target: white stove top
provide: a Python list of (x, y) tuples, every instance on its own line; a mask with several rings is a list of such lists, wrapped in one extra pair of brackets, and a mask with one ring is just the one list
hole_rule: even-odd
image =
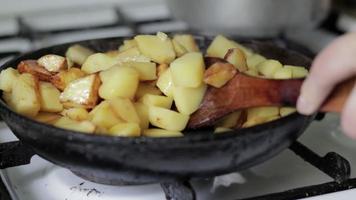
[[(7, 169), (1, 171), (1, 176), (10, 192), (13, 200), (79, 200), (83, 199), (98, 200), (164, 200), (165, 196), (159, 184), (146, 185), (142, 186), (110, 186), (93, 183), (82, 179), (74, 175), (68, 170), (52, 164), (44, 160), (37, 156), (32, 159), (31, 164)], [(215, 187), (213, 179), (192, 182), (193, 187), (197, 192), (198, 200), (213, 200), (222, 199), (230, 200), (254, 196), (283, 191), (295, 188), (328, 182), (332, 181), (332, 179), (314, 167), (304, 161), (289, 150), (285, 150), (284, 152), (272, 159), (260, 165), (230, 177), (231, 181), (223, 177), (215, 179)], [(322, 122), (314, 122), (300, 139), (300, 141), (318, 154), (323, 155), (333, 150), (348, 159), (352, 166), (356, 166), (356, 141), (352, 141), (342, 135), (339, 129), (338, 120), (338, 116), (328, 115)], [(310, 198), (307, 200), (352, 200), (356, 195), (356, 189), (349, 190)], [(8, 128), (4, 124), (0, 124), (0, 142), (16, 140), (14, 136)], [(236, 182), (227, 187), (223, 186), (226, 181), (228, 186), (231, 182)], [(356, 177), (356, 172), (352, 172), (351, 177)]]

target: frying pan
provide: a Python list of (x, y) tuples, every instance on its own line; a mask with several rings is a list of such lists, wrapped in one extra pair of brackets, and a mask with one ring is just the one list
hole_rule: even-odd
[[(258, 164), (276, 155), (289, 146), (300, 136), (316, 115), (304, 116), (296, 113), (272, 122), (252, 127), (228, 132), (224, 134), (214, 135), (210, 129), (191, 131), (186, 131), (185, 136), (178, 138), (153, 138), (141, 137), (137, 138), (115, 137), (100, 135), (91, 135), (63, 129), (40, 123), (16, 113), (7, 106), (4, 101), (0, 99), (0, 116), (13, 132), (22, 142), (25, 148), (33, 149), (34, 153), (51, 162), (69, 169), (76, 174), (84, 178), (97, 182), (109, 184), (141, 184), (181, 179), (186, 180), (192, 178), (209, 177), (245, 169)], [(126, 38), (107, 38), (63, 44), (40, 49), (20, 56), (4, 64), (0, 69), (16, 66), (20, 61), (28, 59), (36, 59), (46, 54), (56, 54), (63, 55), (69, 46), (75, 44), (80, 44), (99, 52), (117, 49), (118, 45)], [(277, 59), (286, 64), (305, 66), (310, 66), (311, 60), (307, 57), (296, 52), (281, 48), (274, 44), (270, 43), (247, 40), (242, 43), (257, 52), (269, 58)], [(196, 36), (197, 42), (203, 51), (211, 41), (211, 37)]]

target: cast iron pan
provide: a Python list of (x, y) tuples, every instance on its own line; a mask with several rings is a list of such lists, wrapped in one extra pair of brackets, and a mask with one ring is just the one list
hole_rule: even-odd
[[(54, 163), (72, 170), (76, 174), (93, 181), (111, 184), (140, 184), (165, 181), (172, 179), (185, 179), (205, 177), (209, 177), (248, 168), (267, 160), (276, 155), (286, 148), (301, 135), (314, 118), (314, 116), (303, 116), (296, 113), (278, 120), (258, 126), (233, 131), (225, 134), (213, 135), (211, 130), (188, 131), (184, 137), (178, 138), (148, 138), (144, 137), (134, 138), (114, 137), (99, 135), (90, 135), (58, 128), (37, 122), (14, 112), (1, 99), (0, 104), (0, 116), (20, 140), (34, 150), (36, 154)], [(63, 55), (68, 47), (73, 44), (81, 44), (99, 52), (116, 49), (125, 38), (109, 38), (63, 44), (37, 50), (23, 55), (4, 64), (1, 69), (17, 66), (20, 61), (28, 59), (36, 59), (46, 54), (56, 54)], [(259, 53), (269, 58), (275, 58), (286, 64), (305, 66), (310, 66), (310, 59), (293, 51), (281, 48), (274, 44), (261, 42), (245, 41), (244, 44)], [(199, 44), (203, 50), (211, 42), (211, 38), (200, 36), (196, 36)]]

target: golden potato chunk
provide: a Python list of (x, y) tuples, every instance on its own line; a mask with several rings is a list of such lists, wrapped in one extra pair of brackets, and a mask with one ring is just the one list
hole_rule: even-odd
[(67, 58), (75, 63), (80, 64), (78, 65), (83, 65), (86, 60), (90, 55), (94, 54), (94, 52), (88, 48), (85, 47), (77, 44), (72, 46), (71, 46), (67, 49), (66, 54), (65, 54)]
[(188, 52), (188, 50), (187, 50), (180, 44), (175, 40), (173, 38), (172, 42), (174, 49), (176, 53), (177, 57), (180, 57)]
[(151, 106), (149, 106), (149, 120), (151, 124), (157, 127), (168, 130), (175, 131), (181, 131), (185, 128), (187, 124), (189, 119), (189, 115), (182, 114), (171, 110), (159, 107)]
[(148, 129), (143, 131), (143, 135), (147, 137), (161, 138), (168, 137), (180, 137), (184, 136), (181, 132), (177, 131), (172, 131), (161, 129)]
[(159, 64), (157, 67), (157, 76), (160, 77), (163, 73), (164, 72), (169, 68), (168, 64)]
[(274, 73), (273, 78), (276, 79), (292, 79), (292, 70), (287, 68), (281, 68), (279, 69)]
[(228, 63), (224, 63), (218, 62), (214, 64), (207, 69), (204, 74), (204, 82), (207, 84), (217, 88), (221, 88), (223, 86), (230, 80), (234, 77), (237, 72), (235, 68), (232, 64)]
[(54, 126), (65, 129), (75, 131), (86, 133), (93, 133), (95, 130), (95, 125), (89, 121), (76, 121), (71, 119), (67, 117), (62, 117), (54, 123)]
[(6, 69), (1, 71), (0, 76), (0, 90), (2, 90), (6, 92), (11, 92), (12, 90), (12, 86), (13, 84), (16, 80), (19, 75), (18, 71), (16, 69), (12, 68), (8, 68)]
[(147, 94), (145, 95), (144, 95), (140, 101), (144, 104), (148, 106), (155, 106), (164, 108), (169, 109), (171, 108), (173, 101), (174, 100), (170, 97), (157, 95)]
[(178, 34), (173, 37), (173, 41), (174, 41), (180, 45), (188, 52), (198, 52), (199, 50), (199, 48), (193, 36), (188, 34)]
[(62, 116), (56, 113), (39, 112), (33, 119), (39, 122), (49, 124), (54, 124), (57, 120), (61, 118)]
[(63, 106), (60, 102), (59, 98), (60, 94), (60, 91), (50, 83), (46, 82), (40, 82), (39, 84), (40, 98), (41, 106), (40, 110), (44, 112), (59, 112), (63, 110)]
[(281, 69), (283, 66), (279, 61), (270, 59), (271, 60), (267, 60), (257, 65), (256, 67), (259, 72), (260, 73), (266, 77), (269, 78), (273, 78), (273, 76), (277, 70)]
[(224, 58), (227, 62), (231, 63), (238, 71), (243, 72), (248, 70), (246, 59), (246, 57), (244, 53), (241, 49), (237, 48), (233, 48), (235, 49), (229, 49), (227, 53)]
[(169, 97), (173, 97), (173, 93), (174, 87), (173, 81), (170, 69), (167, 69), (160, 75), (157, 81), (156, 85), (160, 90), (162, 93)]
[(69, 118), (77, 121), (81, 121), (88, 120), (89, 118), (89, 114), (87, 110), (83, 108), (69, 108), (64, 110), (60, 113), (64, 116), (70, 117)]
[(247, 120), (243, 125), (242, 127), (249, 127), (264, 123), (271, 121), (272, 121), (279, 118), (279, 108), (277, 107), (259, 107), (257, 108), (253, 108), (247, 109)]
[(110, 99), (118, 97), (128, 98), (133, 99), (137, 90), (139, 83), (139, 73), (133, 68), (129, 67), (117, 66), (113, 66), (113, 67), (105, 71), (100, 72), (100, 79), (102, 80), (102, 84), (99, 89), (99, 94), (101, 98), (106, 99)]
[(120, 123), (110, 128), (110, 129), (108, 133), (111, 136), (131, 137), (137, 137), (141, 135), (141, 131), (140, 126), (136, 123)]
[(70, 69), (62, 71), (61, 71), (55, 75), (51, 78), (51, 83), (57, 88), (62, 91), (69, 85), (69, 83), (73, 81), (83, 77), (86, 75), (84, 72), (77, 68), (70, 68)]
[(308, 70), (306, 68), (298, 66), (285, 65), (284, 68), (289, 69), (292, 71), (292, 77), (295, 78), (305, 78), (308, 74)]
[(128, 98), (123, 98), (118, 97), (108, 100), (111, 107), (115, 114), (127, 122), (138, 123), (140, 123), (140, 119), (137, 113), (133, 104)]
[(41, 107), (39, 90), (38, 81), (32, 74), (24, 73), (19, 76), (16, 80), (16, 84), (13, 84), (13, 86), (11, 94), (11, 100), (13, 103), (12, 108), (18, 113), (29, 117), (33, 117), (37, 115), (37, 114), (40, 110)]
[(196, 88), (178, 87), (174, 87), (173, 98), (174, 96), (174, 101), (178, 111), (183, 114), (189, 115), (195, 112), (199, 107), (204, 97), (207, 86), (206, 84), (200, 84), (202, 85)]
[(124, 40), (122, 45), (119, 47), (119, 51), (121, 52), (134, 47), (137, 47), (137, 44), (135, 40), (133, 39), (129, 40)]
[(242, 118), (242, 111), (236, 111), (226, 116), (218, 122), (216, 126), (218, 127), (231, 129), (232, 128), (236, 127), (237, 124), (240, 118), (241, 116)]
[(141, 53), (155, 62), (160, 64), (164, 63), (168, 64), (172, 62), (175, 59), (176, 55), (173, 45), (171, 41), (168, 37), (160, 37), (152, 35), (139, 35), (134, 38)]
[(134, 103), (135, 108), (138, 116), (139, 116), (140, 120), (140, 122), (139, 124), (141, 128), (141, 130), (148, 129), (149, 125), (148, 110), (148, 106), (140, 102), (135, 102), (137, 103)]
[(128, 49), (127, 49), (124, 51), (119, 52), (119, 53), (115, 58), (117, 62), (117, 63), (121, 64), (127, 62), (151, 62), (151, 59), (143, 55), (138, 48), (139, 47), (133, 47)]
[(291, 114), (296, 112), (297, 111), (296, 108), (287, 107), (283, 107), (281, 108), (280, 109), (280, 113), (279, 113), (281, 117), (283, 117)]
[(261, 63), (267, 60), (266, 58), (258, 54), (254, 54), (251, 56), (247, 57), (246, 61), (247, 63), (247, 65), (250, 70), (253, 69), (253, 70), (257, 70), (256, 66)]
[(88, 74), (90, 74), (98, 72), (109, 69), (111, 67), (117, 63), (116, 59), (107, 55), (103, 53), (97, 53), (91, 55), (86, 59), (81, 68), (81, 70)]
[(156, 65), (155, 63), (147, 62), (127, 62), (123, 64), (123, 66), (132, 67), (136, 69), (139, 75), (139, 80), (142, 81), (147, 81), (156, 80), (157, 78), (156, 69)]
[(89, 118), (92, 123), (99, 127), (103, 127), (104, 128), (109, 129), (113, 126), (119, 123), (123, 123), (124, 121), (118, 117), (112, 108), (109, 102), (107, 101), (103, 101), (93, 109), (89, 114)]
[(97, 104), (98, 98), (98, 91), (100, 84), (100, 80), (98, 75), (96, 74), (92, 74), (78, 79), (71, 82), (69, 84), (61, 94), (60, 96), (60, 100), (64, 105), (66, 107), (76, 107), (93, 108)]
[(175, 86), (190, 87), (194, 88), (199, 87), (202, 83), (204, 74), (205, 66), (202, 54), (200, 53), (194, 52), (190, 52), (192, 53), (188, 53), (177, 59), (171, 63), (170, 68), (172, 79)]
[(39, 58), (37, 61), (38, 64), (42, 66), (50, 72), (59, 72), (60, 70), (64, 70), (68, 68), (68, 66), (67, 61), (65, 57), (53, 54), (49, 54)]
[(47, 70), (43, 67), (38, 64), (36, 60), (24, 60), (26, 61), (22, 61), (18, 64), (17, 68), (20, 73), (27, 73), (31, 74), (37, 78), (38, 80), (45, 81), (49, 82), (51, 80), (52, 74)]
[(217, 35), (219, 36), (216, 36), (210, 45), (207, 50), (207, 55), (211, 57), (213, 57), (224, 58), (229, 49), (238, 48), (242, 50), (245, 54), (245, 55), (249, 55), (251, 54), (251, 50), (250, 50), (238, 43), (228, 39), (225, 37), (221, 35)]
[(157, 95), (161, 95), (161, 91), (155, 86), (148, 84), (144, 82), (142, 83), (140, 83), (136, 92), (135, 97), (136, 100), (141, 99), (144, 95), (148, 94)]

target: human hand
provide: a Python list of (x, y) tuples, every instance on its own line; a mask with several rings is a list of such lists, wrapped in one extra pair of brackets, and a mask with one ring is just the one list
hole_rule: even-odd
[[(333, 42), (317, 56), (313, 63), (309, 76), (306, 79), (301, 89), (301, 94), (297, 103), (297, 108), (300, 113), (307, 115), (314, 113), (318, 109), (337, 83), (341, 82), (356, 75), (356, 33), (349, 33), (337, 39)], [(341, 124), (343, 129), (346, 134), (355, 139), (356, 139), (356, 85), (352, 91), (346, 103), (341, 115)]]

